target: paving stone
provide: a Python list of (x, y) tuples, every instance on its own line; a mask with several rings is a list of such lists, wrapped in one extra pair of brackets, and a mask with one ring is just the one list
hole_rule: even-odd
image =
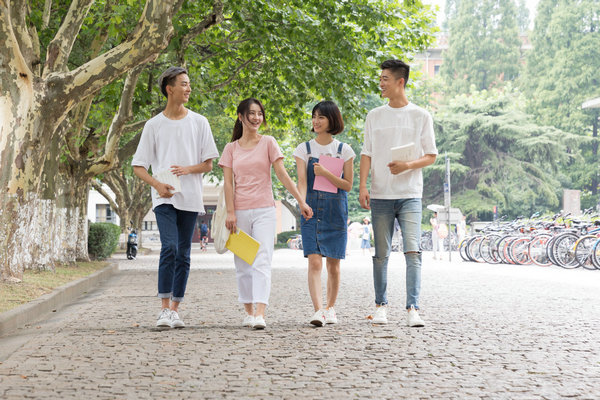
[[(158, 329), (154, 326), (160, 308), (156, 293), (157, 252), (138, 257), (137, 261), (119, 260), (120, 272), (94, 291), (34, 326), (26, 327), (10, 334), (26, 338), (0, 365), (0, 399), (92, 399), (146, 399), (164, 397), (215, 399), (278, 399), (285, 398), (380, 399), (515, 399), (600, 398), (600, 315), (596, 310), (600, 300), (600, 271), (463, 263), (455, 253), (452, 262), (431, 260), (431, 254), (424, 253), (421, 313), (427, 325), (423, 328), (406, 327), (404, 268), (403, 256), (392, 252), (389, 270), (389, 325), (372, 327), (366, 318), (374, 309), (371, 259), (357, 252), (342, 262), (342, 281), (336, 310), (341, 323), (316, 329), (307, 323), (313, 311), (306, 283), (306, 261), (298, 250), (275, 251), (272, 290), (264, 332), (241, 327), (244, 309), (238, 304), (232, 255), (194, 252), (185, 302), (181, 304), (180, 315), (188, 325), (182, 330)], [(0, 338), (0, 346), (8, 345), (10, 337)]]

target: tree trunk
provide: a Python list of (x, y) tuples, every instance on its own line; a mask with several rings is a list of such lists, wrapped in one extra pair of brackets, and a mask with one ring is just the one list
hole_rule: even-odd
[(57, 145), (63, 132), (57, 128), (75, 106), (129, 70), (156, 57), (167, 44), (173, 33), (171, 17), (182, 4), (174, 0), (148, 0), (136, 28), (125, 41), (73, 71), (67, 71), (66, 64), (74, 41), (91, 5), (91, 0), (74, 0), (60, 28), (48, 48), (46, 62), (41, 77), (35, 75), (30, 68), (34, 54), (29, 45), (35, 32), (25, 41), (28, 32), (23, 29), (23, 14), (11, 9), (11, 1), (0, 0), (0, 72), (0, 117), (2, 121), (0, 128), (0, 281), (13, 277), (21, 280), (24, 268), (52, 268), (56, 263), (71, 262), (78, 257), (87, 258), (87, 218), (85, 214), (87, 197), (83, 192), (87, 187), (87, 181), (70, 180), (72, 173), (61, 175)]

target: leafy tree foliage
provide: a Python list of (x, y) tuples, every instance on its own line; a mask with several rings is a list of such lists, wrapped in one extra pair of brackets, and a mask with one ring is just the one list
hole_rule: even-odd
[(580, 107), (584, 101), (600, 96), (600, 7), (600, 2), (593, 0), (540, 0), (532, 38), (533, 49), (528, 58), (526, 71), (522, 86), (528, 98), (528, 111), (536, 116), (539, 123), (553, 126), (580, 135), (593, 138), (591, 142), (585, 140), (580, 148), (572, 147), (568, 150), (573, 153), (581, 152), (585, 158), (577, 160), (569, 165), (569, 173), (573, 180), (573, 189), (584, 189), (584, 207), (594, 205), (597, 201), (600, 167), (598, 159), (598, 110), (585, 110)]
[(504, 81), (514, 80), (518, 76), (519, 70), (520, 44), (515, 3), (511, 0), (453, 0), (447, 7), (448, 21), (450, 37), (448, 49), (445, 53), (441, 72), (446, 82), (449, 93), (454, 94), (488, 89)]
[[(564, 166), (573, 159), (567, 152), (568, 144), (576, 141), (578, 137), (552, 127), (537, 125), (532, 117), (521, 111), (523, 100), (513, 93), (494, 90), (480, 92), (468, 97), (464, 95), (458, 96), (437, 111), (434, 116), (437, 144), (441, 155), (447, 153), (451, 160), (453, 205), (459, 207), (472, 219), (485, 219), (494, 205), (498, 206), (501, 213), (505, 213), (512, 217), (550, 209), (556, 210), (560, 204), (561, 188), (570, 181), (564, 174)], [(442, 156), (435, 165), (424, 170), (426, 186), (439, 189), (425, 191), (425, 201), (443, 203), (443, 180), (445, 168)]]

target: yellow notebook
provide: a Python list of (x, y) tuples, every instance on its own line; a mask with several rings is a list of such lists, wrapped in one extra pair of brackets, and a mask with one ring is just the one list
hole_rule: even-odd
[(242, 230), (238, 228), (237, 233), (231, 233), (227, 242), (226, 247), (236, 255), (249, 264), (252, 265), (261, 244), (255, 239)]

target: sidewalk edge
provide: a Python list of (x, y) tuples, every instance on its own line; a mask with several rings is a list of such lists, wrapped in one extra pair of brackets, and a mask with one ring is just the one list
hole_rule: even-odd
[(118, 263), (113, 261), (107, 267), (88, 276), (66, 284), (57, 288), (51, 292), (37, 299), (0, 314), (0, 337), (1, 337), (25, 325), (41, 319), (46, 314), (52, 311), (55, 311), (70, 303), (83, 294), (93, 289), (118, 271), (119, 267)]

